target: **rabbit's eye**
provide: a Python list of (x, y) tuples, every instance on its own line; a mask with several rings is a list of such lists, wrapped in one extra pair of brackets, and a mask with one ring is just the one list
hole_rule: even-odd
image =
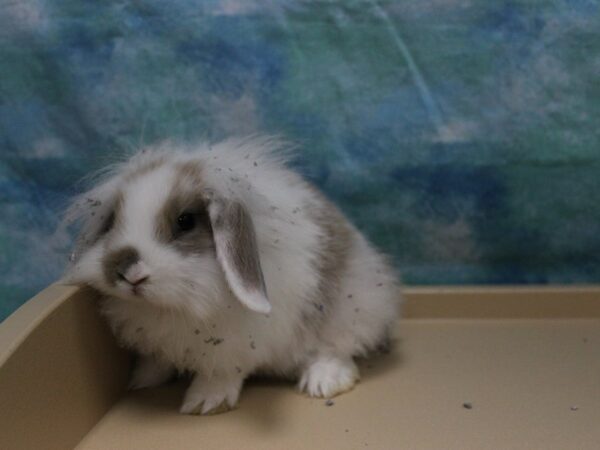
[(182, 213), (177, 219), (177, 227), (178, 231), (183, 232), (191, 230), (195, 227), (195, 216), (191, 213)]
[(107, 233), (113, 228), (115, 221), (115, 214), (113, 210), (104, 221), (100, 229), (99, 234), (99, 235), (103, 235)]

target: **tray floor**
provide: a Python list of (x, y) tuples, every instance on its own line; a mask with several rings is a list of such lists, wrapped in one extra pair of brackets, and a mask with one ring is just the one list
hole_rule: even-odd
[(477, 449), (599, 449), (600, 442), (600, 320), (436, 320), (405, 320), (398, 331), (395, 345), (391, 352), (360, 362), (362, 380), (354, 390), (333, 399), (334, 404), (328, 407), (323, 399), (311, 399), (297, 393), (291, 383), (266, 380), (252, 380), (247, 383), (237, 410), (214, 416), (182, 416), (177, 411), (186, 385), (181, 382), (158, 388), (129, 393), (114, 406), (79, 445), (79, 449), (260, 449)]

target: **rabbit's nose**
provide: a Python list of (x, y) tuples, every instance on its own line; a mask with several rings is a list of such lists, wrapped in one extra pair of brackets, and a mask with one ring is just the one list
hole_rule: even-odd
[(129, 265), (125, 270), (118, 270), (117, 274), (120, 279), (125, 281), (133, 286), (137, 286), (142, 283), (146, 281), (149, 277), (148, 271), (143, 262), (139, 261), (133, 264)]
[(148, 280), (150, 274), (148, 266), (141, 260), (139, 253), (134, 247), (126, 246), (110, 253), (103, 259), (103, 270), (107, 281), (113, 285), (120, 281), (126, 282), (128, 284), (135, 287)]

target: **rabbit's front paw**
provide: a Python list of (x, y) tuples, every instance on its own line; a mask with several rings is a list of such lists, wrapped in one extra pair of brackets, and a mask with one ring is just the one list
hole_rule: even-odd
[(234, 408), (238, 400), (242, 385), (242, 379), (219, 379), (215, 377), (209, 381), (198, 375), (196, 375), (186, 393), (181, 407), (180, 412), (186, 414), (200, 414), (205, 415), (222, 413)]
[(298, 386), (300, 390), (313, 397), (332, 397), (352, 389), (359, 378), (358, 368), (351, 358), (342, 358), (327, 356), (323, 356), (314, 360), (307, 366), (303, 372)]

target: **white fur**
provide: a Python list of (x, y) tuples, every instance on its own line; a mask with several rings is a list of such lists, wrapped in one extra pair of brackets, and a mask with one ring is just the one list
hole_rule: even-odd
[[(267, 137), (240, 141), (227, 141), (211, 147), (203, 146), (187, 151), (173, 148), (148, 149), (114, 169), (107, 181), (79, 197), (69, 212), (69, 219), (83, 220), (81, 249), (64, 279), (70, 282), (90, 284), (105, 294), (102, 310), (120, 341), (145, 356), (131, 382), (134, 387), (150, 386), (162, 382), (173, 369), (191, 371), (195, 376), (182, 405), (182, 412), (206, 413), (235, 405), (245, 376), (260, 371), (300, 378), (299, 388), (313, 396), (331, 396), (351, 388), (359, 377), (352, 359), (377, 346), (398, 316), (399, 298), (395, 275), (386, 262), (352, 226), (350, 258), (340, 278), (336, 298), (328, 299), (325, 316), (317, 329), (307, 318), (316, 311), (313, 300), (319, 281), (314, 261), (319, 251), (321, 229), (304, 210), (305, 205), (323, 202), (304, 180), (286, 168), (277, 151), (279, 143)], [(242, 202), (253, 220), (268, 300), (257, 296), (247, 306), (264, 314), (250, 310), (237, 300), (237, 280), (226, 279), (222, 267), (213, 254), (183, 256), (168, 245), (157, 242), (153, 232), (153, 226), (174, 182), (176, 162), (201, 161), (203, 182), (217, 193)], [(105, 254), (126, 245), (137, 248), (143, 265), (135, 269), (149, 276), (149, 283), (143, 287), (142, 296), (135, 296), (122, 286), (109, 286), (102, 274), (102, 259)], [(100, 227), (99, 217), (109, 212), (112, 198), (118, 190), (123, 193), (124, 213), (118, 226), (94, 244), (86, 246), (84, 241)], [(130, 181), (128, 174), (152, 160), (162, 161), (157, 169)]]

